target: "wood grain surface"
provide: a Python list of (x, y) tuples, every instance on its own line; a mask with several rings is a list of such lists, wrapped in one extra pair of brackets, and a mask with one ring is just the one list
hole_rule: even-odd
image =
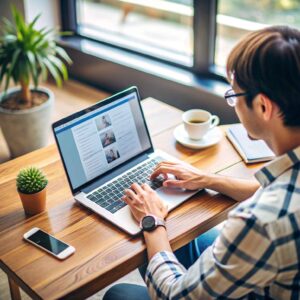
[[(55, 144), (41, 149), (0, 165), (0, 267), (23, 289), (34, 299), (80, 299), (91, 295), (142, 264), (146, 259), (145, 245), (141, 236), (131, 237), (100, 217), (83, 207), (75, 203), (72, 197), (60, 159)], [(155, 147), (159, 148), (206, 171), (215, 172), (220, 172), (240, 163), (241, 159), (224, 136), (218, 145), (198, 151), (185, 148), (175, 142), (173, 131), (176, 126), (181, 123), (181, 111), (154, 99), (142, 100), (143, 108)], [(209, 190), (203, 190), (179, 207), (170, 213), (167, 219), (167, 228), (172, 247), (176, 249), (225, 219), (228, 212), (236, 204), (233, 200)], [(29, 165), (34, 165), (43, 169), (49, 180), (47, 202), (47, 211), (33, 217), (27, 217), (24, 212), (15, 188), (15, 179), (19, 169)], [(34, 226), (39, 227), (77, 248), (75, 254), (64, 261), (60, 261), (22, 240), (23, 234)]]

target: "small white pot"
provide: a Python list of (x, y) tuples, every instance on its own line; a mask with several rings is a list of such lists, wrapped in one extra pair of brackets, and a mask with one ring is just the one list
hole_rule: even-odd
[[(49, 89), (42, 87), (35, 89), (31, 88), (31, 90), (44, 93), (48, 95), (48, 100), (40, 105), (32, 108), (21, 110), (10, 110), (0, 107), (0, 125), (10, 151), (11, 157), (16, 157), (40, 148), (46, 146), (48, 141), (49, 133), (51, 122), (51, 117), (54, 105), (54, 94)], [(11, 88), (6, 92), (5, 98), (9, 98), (9, 95), (15, 93), (21, 89), (19, 88)], [(4, 93), (0, 94), (0, 99), (2, 99)]]

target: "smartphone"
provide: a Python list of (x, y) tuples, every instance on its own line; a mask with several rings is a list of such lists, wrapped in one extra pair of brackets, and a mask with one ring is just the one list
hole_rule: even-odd
[(39, 228), (35, 227), (30, 230), (24, 234), (23, 238), (27, 241), (40, 248), (51, 254), (57, 258), (62, 260), (66, 258), (75, 252), (75, 248), (57, 239)]

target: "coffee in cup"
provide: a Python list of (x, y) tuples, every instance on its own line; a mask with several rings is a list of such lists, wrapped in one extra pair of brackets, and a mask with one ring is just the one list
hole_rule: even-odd
[(184, 127), (188, 135), (191, 139), (198, 140), (202, 138), (210, 130), (219, 124), (219, 117), (215, 115), (213, 115), (207, 111), (199, 109), (193, 109), (187, 111), (183, 113), (182, 117), (184, 125)]

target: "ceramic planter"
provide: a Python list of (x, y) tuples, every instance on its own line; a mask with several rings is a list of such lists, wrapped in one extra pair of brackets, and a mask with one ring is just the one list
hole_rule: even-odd
[(30, 215), (34, 215), (42, 212), (46, 210), (46, 186), (44, 189), (37, 193), (31, 194), (25, 194), (18, 191), (19, 195), (21, 199), (24, 210), (26, 214)]
[[(54, 103), (54, 95), (49, 89), (40, 87), (36, 89), (30, 89), (39, 92), (44, 93), (48, 95), (48, 100), (40, 105), (32, 108), (21, 110), (10, 110), (0, 107), (0, 124), (2, 131), (7, 143), (12, 157), (16, 157), (40, 148), (46, 146), (48, 141), (51, 119)], [(21, 88), (12, 88), (7, 91), (5, 98), (9, 97), (9, 95), (18, 92)], [(0, 99), (2, 99), (3, 93), (0, 95)]]

